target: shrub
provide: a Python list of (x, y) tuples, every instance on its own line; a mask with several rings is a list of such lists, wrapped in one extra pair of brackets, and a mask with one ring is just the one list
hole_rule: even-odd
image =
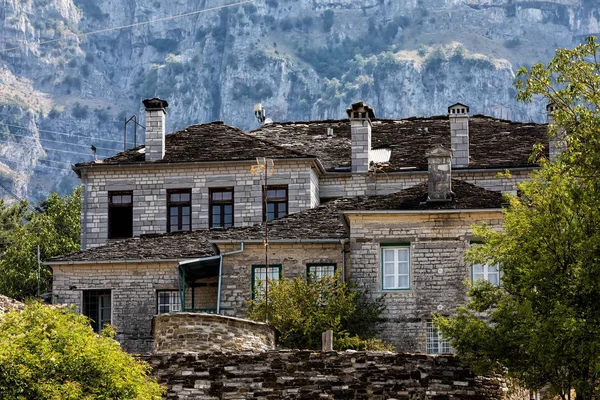
[(150, 45), (155, 48), (158, 52), (165, 53), (174, 53), (178, 50), (178, 45), (177, 41), (171, 39), (167, 39), (159, 38), (160, 39), (155, 39), (149, 42)]
[[(373, 340), (378, 331), (380, 316), (385, 309), (383, 296), (373, 300), (369, 294), (358, 290), (352, 284), (340, 281), (340, 274), (336, 273), (336, 277), (325, 277), (318, 280), (304, 279), (299, 277), (292, 279), (284, 278), (277, 282), (269, 282), (268, 313), (268, 320), (279, 332), (278, 345), (287, 348), (316, 349), (321, 348), (321, 336), (324, 331), (334, 330), (334, 345), (336, 349), (358, 348), (363, 349), (386, 348), (383, 343)], [(267, 305), (264, 297), (257, 294), (255, 300), (249, 302), (248, 316), (253, 320), (264, 321), (267, 314)]]
[(504, 45), (505, 47), (510, 49), (515, 48), (521, 45), (521, 41), (519, 37), (514, 37), (516, 38), (509, 39), (504, 41)]
[(35, 400), (50, 399), (161, 399), (163, 390), (150, 375), (151, 370), (149, 365), (142, 361), (138, 361), (123, 351), (114, 339), (114, 330), (109, 327), (99, 335), (94, 333), (87, 318), (78, 314), (71, 308), (62, 309), (48, 306), (35, 302), (25, 306), (22, 312), (9, 310), (0, 320), (0, 399), (31, 399)]
[(266, 3), (269, 7), (273, 8), (277, 8), (278, 6), (278, 1), (276, 0), (266, 0)]
[(89, 109), (88, 106), (82, 106), (79, 102), (75, 103), (72, 110), (72, 114), (75, 118), (80, 119), (85, 119), (88, 117), (88, 113)]
[(334, 12), (331, 10), (325, 10), (322, 15), (323, 23), (323, 28), (326, 33), (330, 32), (332, 27), (334, 23)]

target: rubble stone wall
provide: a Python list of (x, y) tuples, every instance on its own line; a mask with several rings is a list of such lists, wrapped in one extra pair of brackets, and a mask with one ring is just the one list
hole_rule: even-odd
[(328, 352), (324, 353), (307, 351), (272, 351), (261, 353), (222, 354), (188, 354), (154, 355), (148, 358), (160, 383), (168, 386), (167, 399), (252, 399), (256, 398), (273, 399), (314, 399), (318, 398), (337, 399), (423, 399), (450, 400), (457, 399), (478, 400), (503, 398), (504, 384), (499, 377), (476, 377), (453, 356), (432, 356), (409, 354)]
[(210, 314), (182, 312), (158, 315), (154, 317), (153, 325), (154, 329), (154, 354), (167, 354), (191, 352), (206, 353), (221, 352), (260, 351), (273, 350), (275, 346), (275, 331), (273, 327), (267, 324), (236, 318)]

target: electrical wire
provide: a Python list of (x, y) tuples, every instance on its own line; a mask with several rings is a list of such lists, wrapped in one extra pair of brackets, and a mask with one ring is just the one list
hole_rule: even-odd
[[(43, 138), (37, 138), (41, 141), (51, 142), (53, 143), (64, 144), (70, 146), (78, 146), (85, 147), (90, 150), (90, 145), (86, 144), (81, 144), (69, 142), (57, 141), (52, 140)], [(119, 150), (117, 149), (95, 146), (97, 150), (98, 149), (106, 150), (112, 152), (118, 152)], [(10, 136), (28, 138), (35, 139), (34, 137), (25, 135), (21, 135), (10, 133)], [(121, 141), (120, 145), (124, 144)], [(130, 144), (132, 143), (127, 143)]]
[[(74, 34), (74, 37), (79, 38), (94, 34), (103, 33), (140, 26), (146, 25), (158, 22), (161, 22), (184, 17), (195, 15), (207, 12), (241, 5), (254, 2), (257, 0), (247, 0), (243, 1), (220, 6), (217, 6), (209, 8), (167, 17), (160, 18), (152, 20), (109, 28), (84, 33)], [(34, 44), (41, 45), (59, 42), (69, 39), (69, 38), (64, 37), (56, 39), (48, 40), (35, 43), (30, 42), (23, 45), (0, 50), (0, 53), (4, 53), (10, 51), (25, 48), (29, 45)]]
[[(105, 139), (84, 135), (73, 133), (69, 133), (53, 131), (49, 130), (37, 129), (38, 132), (44, 132), (56, 134), (60, 135), (64, 135), (72, 137), (76, 137), (89, 138), (91, 139), (117, 143), (121, 144), (124, 142), (120, 140)], [(10, 124), (0, 123), (0, 125), (5, 126), (23, 129), (26, 130), (35, 132), (35, 130), (26, 127), (15, 125)]]

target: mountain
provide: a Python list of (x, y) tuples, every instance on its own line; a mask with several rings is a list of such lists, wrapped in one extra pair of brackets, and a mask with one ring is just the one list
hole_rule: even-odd
[[(126, 0), (4, 0), (0, 13), (3, 34), (0, 41), (0, 183), (20, 196), (39, 199), (52, 190), (67, 191), (77, 182), (69, 166), (73, 163), (92, 159), (91, 144), (96, 146), (100, 159), (123, 149), (124, 120), (135, 114), (143, 126), (142, 98), (157, 96), (169, 100), (168, 131), (173, 131), (194, 123), (221, 120), (244, 129), (257, 128), (252, 106), (260, 101), (273, 121), (343, 118), (346, 106), (361, 99), (373, 106), (378, 117), (393, 118), (446, 113), (446, 106), (458, 101), (470, 105), (471, 111), (508, 119), (545, 121), (543, 100), (521, 105), (513, 99), (515, 72), (520, 66), (549, 61), (557, 47), (573, 47), (589, 35), (600, 32), (600, 5), (598, 0), (362, 0), (257, 0), (225, 8), (209, 9), (233, 3), (222, 0), (173, 0), (169, 2)], [(128, 124), (128, 147), (133, 146), (133, 124)], [(138, 129), (137, 143), (143, 140), (143, 128)], [(108, 28), (135, 25), (121, 30)]]

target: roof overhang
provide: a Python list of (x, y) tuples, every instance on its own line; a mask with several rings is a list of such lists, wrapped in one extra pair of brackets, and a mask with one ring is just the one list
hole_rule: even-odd
[(80, 260), (46, 261), (41, 263), (44, 265), (50, 266), (57, 265), (80, 265), (113, 264), (127, 264), (150, 263), (179, 263), (190, 260), (189, 258), (181, 259), (165, 259), (156, 258), (152, 259), (122, 259), (100, 260)]
[(184, 272), (185, 279), (194, 281), (199, 279), (203, 279), (212, 277), (219, 276), (220, 265), (221, 261), (221, 255), (210, 257), (181, 261), (179, 264), (180, 271)]
[[(338, 244), (342, 241), (346, 241), (348, 238), (332, 238), (330, 239), (269, 239), (269, 244), (278, 244), (301, 243), (306, 243), (329, 244)], [(221, 244), (232, 244), (241, 242), (246, 244), (259, 244), (263, 245), (264, 240), (260, 239), (251, 240), (243, 239), (225, 239), (221, 240), (210, 240), (209, 242), (216, 245)]]

